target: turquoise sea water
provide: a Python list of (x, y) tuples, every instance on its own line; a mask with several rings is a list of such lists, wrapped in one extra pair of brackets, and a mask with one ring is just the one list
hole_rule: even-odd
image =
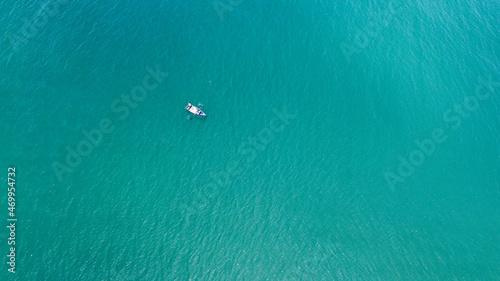
[[(0, 231), (2, 262), (0, 280), (500, 280), (500, 20), (499, 1), (376, 1), (362, 2), (314, 1), (161, 1), (143, 1), (60, 1), (53, 10), (37, 1), (1, 2), (0, 9), (2, 41), (0, 51), (1, 134), (0, 143), (2, 189), (0, 215), (7, 226), (7, 167), (16, 166), (16, 275), (7, 272), (7, 227)], [(84, 157), (67, 160), (67, 146), (74, 150), (87, 139), (82, 131), (99, 130), (101, 122), (112, 129)], [(156, 83), (147, 76), (157, 71), (169, 74), (139, 102), (121, 100), (145, 83)], [(209, 118), (187, 120), (186, 103), (202, 103)], [(28, 26), (37, 17), (35, 28)]]

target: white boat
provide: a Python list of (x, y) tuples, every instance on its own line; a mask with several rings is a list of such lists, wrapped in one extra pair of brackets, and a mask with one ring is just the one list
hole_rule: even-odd
[(185, 108), (194, 115), (201, 117), (207, 117), (207, 116), (201, 109), (201, 107), (199, 108), (195, 106), (190, 103), (188, 103), (188, 104)]

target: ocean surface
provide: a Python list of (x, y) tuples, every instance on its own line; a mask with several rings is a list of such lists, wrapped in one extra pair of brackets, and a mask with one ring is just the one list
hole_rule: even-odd
[[(0, 280), (440, 280), (500, 280), (500, 2), (495, 0), (443, 1), (250, 1), (246, 0), (186, 1), (175, 0), (87, 1), (1, 1), (0, 6), (0, 47), (0, 180), (1, 255)], [(16, 167), (16, 274), (8, 272), (7, 169)], [(187, 103), (202, 104), (208, 118), (192, 118), (184, 109)]]

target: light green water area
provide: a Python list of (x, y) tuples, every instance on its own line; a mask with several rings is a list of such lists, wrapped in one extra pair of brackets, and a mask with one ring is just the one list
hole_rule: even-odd
[[(500, 280), (500, 2), (492, 0), (406, 1), (182, 1), (178, 0), (86, 1), (3, 1), (0, 5), (1, 33), (0, 56), (0, 156), (1, 280)], [(16, 274), (9, 273), (7, 169), (15, 166)], [(208, 118), (192, 118), (184, 109), (187, 103), (202, 104)]]

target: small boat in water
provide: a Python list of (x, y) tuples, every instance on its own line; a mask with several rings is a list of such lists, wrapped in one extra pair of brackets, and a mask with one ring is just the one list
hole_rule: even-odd
[(186, 109), (187, 110), (194, 115), (201, 117), (207, 117), (207, 115), (200, 109), (204, 106), (202, 106), (199, 108), (195, 106), (190, 103), (187, 103), (189, 104), (185, 107)]

